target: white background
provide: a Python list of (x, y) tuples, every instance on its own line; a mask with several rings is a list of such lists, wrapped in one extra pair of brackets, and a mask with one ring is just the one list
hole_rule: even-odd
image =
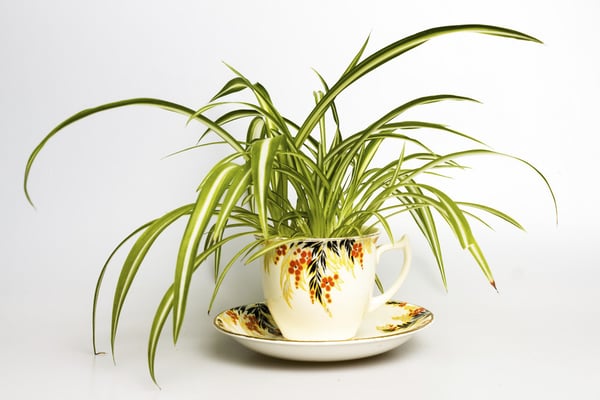
[[(600, 376), (600, 338), (597, 243), (599, 222), (596, 155), (599, 76), (600, 3), (591, 0), (547, 1), (261, 1), (36, 1), (0, 2), (0, 256), (0, 397), (7, 399), (177, 399), (217, 397), (284, 398), (365, 396), (421, 399), (600, 398), (600, 389), (592, 381)], [(509, 212), (526, 226), (527, 234), (496, 223), (497, 231), (477, 231), (499, 284), (499, 295), (490, 288), (476, 266), (443, 230), (450, 290), (445, 293), (433, 260), (414, 227), (399, 220), (395, 230), (410, 233), (415, 254), (413, 271), (397, 297), (432, 309), (437, 321), (401, 348), (374, 359), (334, 364), (302, 364), (273, 360), (247, 351), (214, 330), (206, 311), (211, 289), (209, 266), (198, 273), (192, 285), (193, 292), (182, 336), (175, 349), (166, 329), (157, 357), (158, 391), (147, 376), (145, 347), (152, 314), (171, 277), (180, 225), (171, 229), (150, 253), (125, 305), (116, 348), (116, 367), (109, 356), (91, 355), (90, 316), (92, 294), (98, 270), (113, 246), (136, 226), (194, 198), (194, 189), (219, 151), (196, 152), (162, 160), (163, 156), (194, 143), (202, 129), (179, 116), (146, 107), (111, 111), (71, 126), (50, 142), (32, 169), (30, 188), (37, 210), (28, 205), (22, 191), (23, 170), (30, 151), (54, 125), (80, 109), (119, 99), (143, 96), (165, 98), (194, 108), (203, 105), (232, 75), (220, 61), (224, 60), (266, 86), (283, 113), (298, 121), (308, 112), (318, 82), (310, 68), (317, 68), (331, 83), (371, 33), (370, 51), (430, 26), (482, 22), (520, 30), (544, 40), (544, 45), (466, 34), (454, 35), (423, 45), (355, 86), (339, 101), (345, 128), (351, 132), (410, 98), (441, 92), (477, 97), (483, 105), (459, 104), (424, 109), (422, 116), (477, 136), (496, 149), (531, 160), (549, 179), (557, 195), (561, 220), (556, 227), (551, 202), (542, 182), (527, 168), (506, 159), (472, 163), (476, 170), (457, 177), (450, 189), (462, 199), (483, 201)], [(214, 311), (261, 300), (257, 265), (239, 266), (231, 273), (215, 304)], [(109, 272), (99, 311), (99, 349), (109, 350), (108, 332), (110, 300), (118, 268), (117, 262)]]

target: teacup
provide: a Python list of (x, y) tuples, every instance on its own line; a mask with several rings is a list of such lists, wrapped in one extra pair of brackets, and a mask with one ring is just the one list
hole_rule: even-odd
[[(321, 239), (307, 239), (281, 245), (267, 253), (264, 258), (263, 279), (263, 289), (266, 303), (274, 320), (286, 339), (305, 341), (346, 340), (355, 336), (365, 315), (383, 305), (395, 295), (406, 278), (411, 262), (411, 253), (406, 235), (396, 242), (380, 246), (376, 245), (378, 234), (360, 237)], [(400, 249), (404, 251), (403, 263), (398, 276), (389, 288), (379, 295), (373, 297), (376, 275), (376, 268), (382, 253), (394, 249)]]

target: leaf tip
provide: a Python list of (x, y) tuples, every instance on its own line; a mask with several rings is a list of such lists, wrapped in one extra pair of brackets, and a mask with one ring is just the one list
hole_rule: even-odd
[(499, 293), (499, 291), (496, 285), (496, 284), (495, 280), (491, 280), (490, 283), (493, 288), (494, 288), (497, 293)]
[(173, 332), (172, 339), (173, 337), (173, 344), (175, 348), (176, 346), (178, 341), (180, 330), (177, 326), (175, 326)]
[(37, 208), (34, 203), (27, 187), (27, 180), (25, 180), (24, 187), (24, 193), (27, 201), (34, 210), (37, 210)]
[(162, 390), (161, 386), (158, 383), (154, 375), (154, 373), (152, 373), (151, 375), (152, 380), (156, 387), (160, 390)]

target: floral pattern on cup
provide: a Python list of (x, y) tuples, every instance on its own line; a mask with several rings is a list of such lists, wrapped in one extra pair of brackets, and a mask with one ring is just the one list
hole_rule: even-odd
[(341, 290), (344, 282), (340, 274), (340, 270), (346, 270), (353, 274), (354, 268), (363, 268), (364, 253), (373, 251), (376, 237), (333, 239), (321, 241), (300, 241), (282, 245), (265, 257), (265, 269), (273, 267), (281, 269), (280, 282), (282, 292), (286, 302), (291, 308), (291, 301), (296, 292), (300, 295), (308, 295), (312, 303), (319, 303), (326, 312), (330, 313), (328, 305), (335, 301), (335, 290)]

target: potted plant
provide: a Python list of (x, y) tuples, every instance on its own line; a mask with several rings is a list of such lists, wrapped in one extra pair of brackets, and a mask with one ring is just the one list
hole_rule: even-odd
[[(534, 37), (510, 29), (484, 25), (460, 25), (433, 28), (399, 40), (365, 57), (368, 38), (338, 80), (331, 85), (317, 73), (322, 88), (313, 93), (315, 105), (303, 121), (296, 123), (285, 117), (262, 85), (251, 81), (228, 65), (234, 76), (207, 104), (198, 109), (155, 98), (136, 98), (114, 102), (81, 111), (65, 120), (49, 132), (30, 155), (25, 171), (24, 188), (28, 201), (32, 202), (27, 189), (28, 178), (36, 157), (50, 139), (67, 126), (91, 115), (112, 109), (135, 105), (151, 105), (184, 115), (188, 120), (203, 124), (206, 129), (200, 140), (210, 135), (218, 137), (216, 142), (229, 146), (231, 153), (212, 166), (197, 189), (196, 199), (142, 225), (122, 240), (108, 258), (99, 275), (94, 297), (93, 324), (99, 291), (106, 268), (114, 254), (127, 243), (135, 239), (121, 268), (114, 296), (111, 325), (111, 345), (114, 345), (121, 310), (133, 280), (149, 249), (165, 229), (179, 219), (188, 219), (181, 239), (171, 287), (162, 296), (150, 330), (148, 349), (148, 363), (151, 377), (155, 382), (154, 363), (157, 344), (168, 315), (173, 316), (173, 339), (177, 341), (184, 318), (191, 276), (209, 257), (214, 257), (216, 279), (213, 300), (230, 268), (241, 259), (250, 262), (287, 244), (311, 238), (336, 238), (369, 236), (379, 229), (393, 241), (396, 229), (390, 225), (390, 218), (400, 213), (408, 212), (428, 243), (437, 263), (442, 281), (446, 285), (445, 269), (437, 228), (438, 222), (443, 221), (455, 235), (461, 247), (468, 250), (491, 285), (496, 286), (489, 265), (473, 234), (470, 221), (482, 221), (481, 213), (500, 218), (522, 230), (521, 225), (507, 214), (485, 205), (455, 200), (439, 188), (419, 180), (424, 175), (444, 177), (451, 170), (464, 168), (459, 160), (474, 156), (505, 156), (522, 162), (544, 181), (556, 208), (556, 201), (549, 183), (539, 170), (525, 160), (496, 152), (486, 147), (477, 139), (438, 123), (402, 119), (404, 112), (428, 104), (446, 101), (475, 101), (459, 95), (439, 94), (417, 98), (381, 113), (381, 117), (356, 132), (342, 134), (335, 99), (356, 81), (384, 64), (438, 36), (459, 32), (472, 32), (538, 42)], [(411, 133), (420, 129), (433, 129), (474, 143), (475, 148), (439, 155)], [(396, 149), (395, 157), (379, 166), (373, 162), (384, 142)], [(246, 244), (222, 262), (224, 246), (237, 238), (246, 238)], [(229, 100), (240, 91), (251, 92), (255, 102)], [(243, 133), (230, 131), (231, 122), (247, 122)], [(205, 114), (223, 109), (219, 117), (210, 120)]]

